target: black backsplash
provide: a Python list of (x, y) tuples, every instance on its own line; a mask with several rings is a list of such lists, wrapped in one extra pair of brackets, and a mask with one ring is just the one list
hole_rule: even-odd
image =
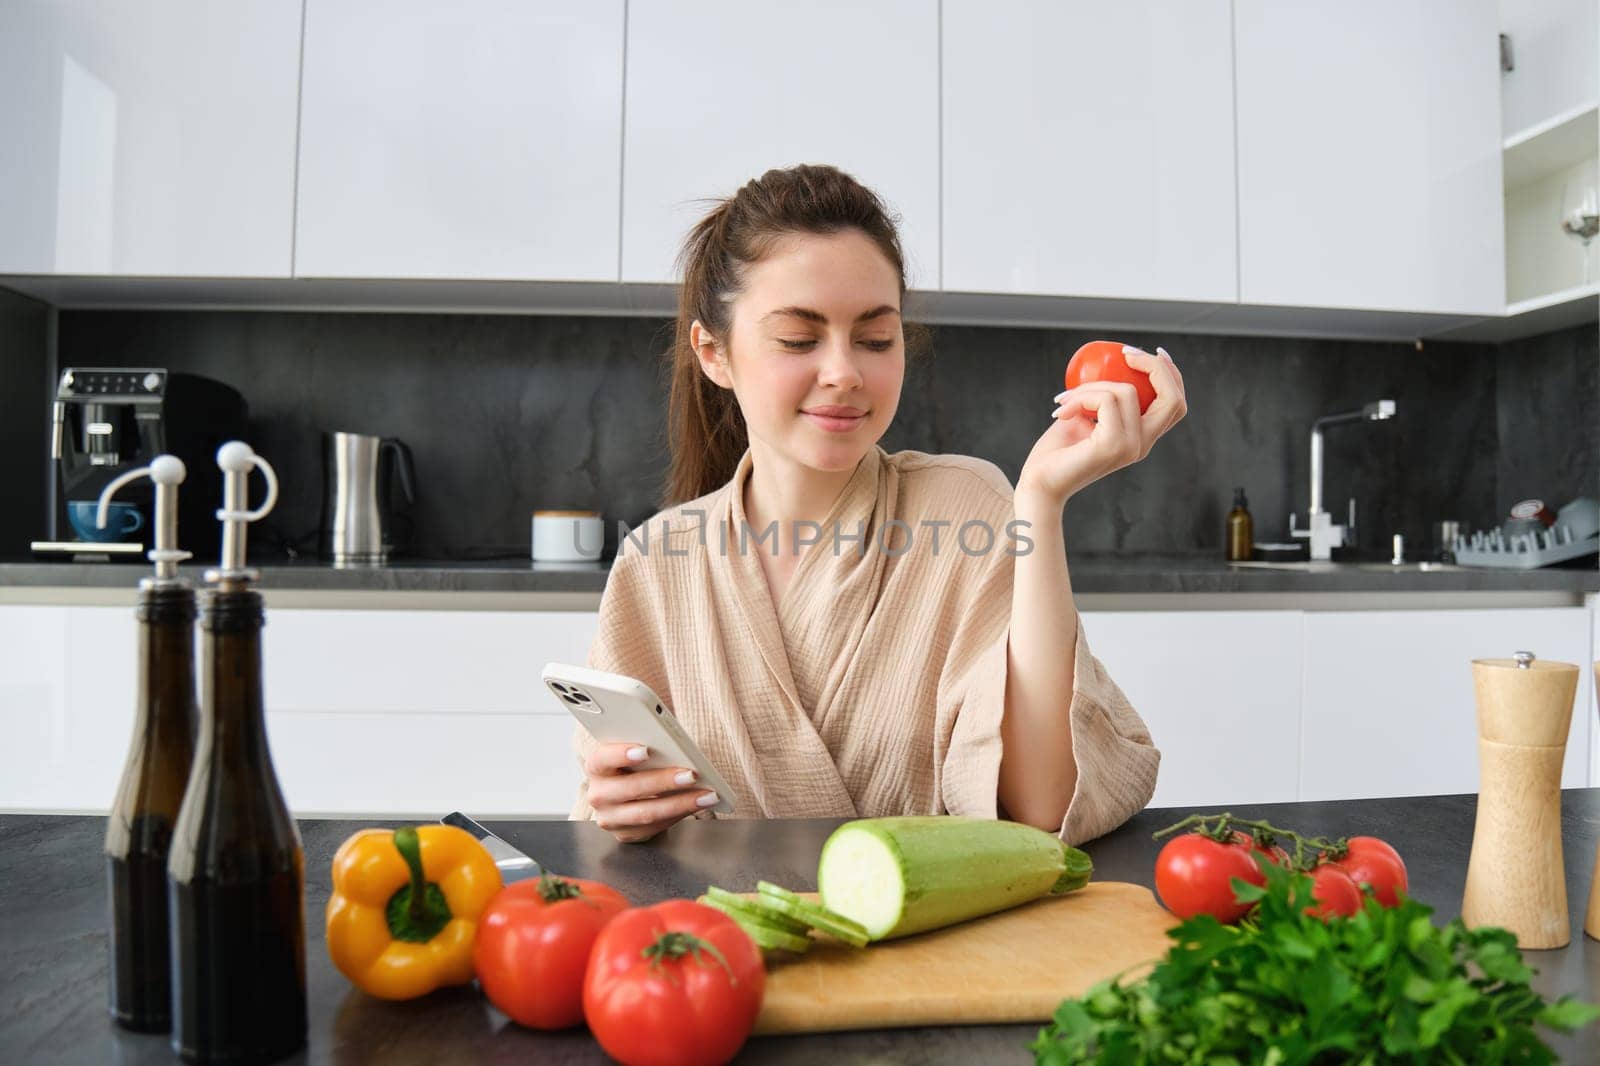
[(1600, 496), (1600, 338), (1600, 328), (1588, 327), (1561, 331), (1506, 344), (1498, 352), (1496, 376), (1501, 388), (1496, 420), (1499, 445), (1497, 469), (1498, 503), (1502, 512), (1521, 499), (1540, 497), (1555, 507), (1578, 495)]
[[(666, 460), (663, 429), (666, 392), (660, 357), (671, 335), (669, 322), (632, 318), (252, 312), (63, 312), (59, 316), (58, 365), (162, 366), (216, 377), (240, 389), (251, 403), (251, 443), (277, 466), (284, 486), (270, 535), (255, 538), (264, 551), (289, 540), (308, 546), (318, 521), (321, 495), (320, 431), (342, 430), (400, 437), (415, 453), (420, 496), (414, 513), (418, 553), (433, 557), (527, 555), (529, 513), (536, 508), (597, 508), (607, 517), (607, 555), (615, 549), (615, 520), (637, 523), (655, 512)], [(1068, 504), (1065, 517), (1069, 551), (1151, 554), (1220, 553), (1234, 486), (1247, 490), (1259, 541), (1286, 539), (1289, 511), (1305, 514), (1309, 493), (1309, 430), (1313, 419), (1386, 397), (1397, 402), (1395, 420), (1333, 427), (1327, 434), (1325, 500), (1340, 522), (1355, 495), (1361, 552), (1387, 559), (1392, 533), (1404, 534), (1412, 558), (1428, 549), (1430, 522), (1450, 518), (1474, 528), (1489, 525), (1516, 499), (1539, 494), (1557, 505), (1578, 493), (1600, 495), (1600, 359), (1596, 327), (1585, 326), (1506, 345), (1429, 343), (1420, 351), (1406, 344), (1122, 332), (1120, 340), (1170, 350), (1185, 376), (1190, 412), (1145, 461), (1091, 486)], [(1013, 479), (1047, 422), (1069, 353), (1104, 332), (941, 326), (929, 359), (913, 364), (885, 448), (967, 453), (992, 459)]]
[(50, 367), (48, 357), (48, 306), (0, 288), (0, 477), (5, 480), (0, 500), (0, 554), (17, 555), (27, 551), (29, 542), (46, 534), (48, 472), (44, 461), (48, 453)]

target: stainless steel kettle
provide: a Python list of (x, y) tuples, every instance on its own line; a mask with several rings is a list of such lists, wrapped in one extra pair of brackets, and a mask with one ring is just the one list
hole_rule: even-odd
[(336, 565), (377, 565), (385, 562), (394, 545), (394, 514), (391, 503), (392, 481), (396, 479), (408, 503), (415, 503), (415, 473), (410, 449), (399, 439), (343, 432), (324, 432), (322, 442), (325, 478), (322, 517), (319, 538), (319, 553)]

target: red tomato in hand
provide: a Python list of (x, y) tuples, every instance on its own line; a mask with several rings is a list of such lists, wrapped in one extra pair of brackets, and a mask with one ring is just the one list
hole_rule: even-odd
[(1065, 372), (1065, 388), (1073, 389), (1084, 383), (1101, 381), (1131, 383), (1137, 391), (1140, 415), (1146, 413), (1157, 396), (1149, 374), (1129, 366), (1122, 352), (1123, 343), (1111, 341), (1092, 341), (1081, 346), (1070, 359)]
[(1354, 916), (1362, 907), (1362, 894), (1345, 871), (1330, 863), (1317, 865), (1312, 871), (1314, 907), (1308, 907), (1305, 912), (1326, 920), (1333, 915)]
[(689, 900), (681, 899), (623, 912), (606, 926), (594, 945), (584, 984), (584, 1009), (590, 1029), (607, 1053), (627, 1066), (709, 1066), (731, 1060), (746, 1039), (758, 1015), (764, 995), (765, 971), (760, 950), (732, 919), (717, 910)]
[(1386, 908), (1398, 905), (1398, 893), (1409, 890), (1406, 868), (1398, 852), (1383, 840), (1373, 837), (1359, 836), (1348, 839), (1349, 849), (1347, 855), (1331, 864), (1344, 870), (1357, 885), (1370, 884), (1376, 899)]
[(557, 1029), (580, 1025), (583, 1020), (583, 984), (591, 948), (604, 925), (630, 905), (615, 889), (597, 882), (549, 876), (512, 883), (494, 895), (479, 921), (474, 949), (474, 963), (479, 983), (492, 1004), (521, 1025), (541, 1029)]
[(1163, 904), (1177, 917), (1185, 920), (1199, 913), (1210, 914), (1225, 925), (1237, 922), (1254, 904), (1238, 902), (1230, 882), (1235, 877), (1258, 886), (1265, 885), (1265, 876), (1252, 856), (1255, 849), (1248, 836), (1236, 834), (1233, 842), (1221, 843), (1199, 833), (1189, 833), (1173, 838), (1163, 847), (1157, 858), (1155, 873), (1156, 888)]

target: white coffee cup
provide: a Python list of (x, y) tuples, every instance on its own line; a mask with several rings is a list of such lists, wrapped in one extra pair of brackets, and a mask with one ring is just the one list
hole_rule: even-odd
[(538, 510), (533, 512), (531, 524), (531, 558), (537, 562), (592, 562), (600, 559), (604, 541), (603, 521), (599, 512), (574, 510)]

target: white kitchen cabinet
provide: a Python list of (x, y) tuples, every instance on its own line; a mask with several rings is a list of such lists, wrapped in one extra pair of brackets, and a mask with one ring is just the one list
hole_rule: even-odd
[(1297, 799), (1301, 678), (1301, 611), (1085, 612), (1082, 619), (1090, 648), (1145, 721), (1162, 756), (1153, 805), (1186, 807), (1211, 804), (1285, 802)]
[(291, 809), (302, 812), (442, 814), (453, 808), (484, 815), (566, 815), (581, 777), (570, 747), (574, 722), (538, 678), (547, 661), (584, 664), (599, 618), (588, 612), (349, 611), (279, 609), (271, 613), (263, 638), (266, 701), (275, 763)]
[[(72, 778), (79, 732), (69, 714), (66, 691), (69, 608), (46, 606), (10, 606), (0, 609), (0, 730), (7, 740), (0, 747), (0, 810), (51, 809), (75, 786)], [(109, 709), (114, 721), (117, 708)]]
[[(1590, 612), (1581, 607), (1490, 610), (1308, 613), (1305, 617), (1305, 669), (1304, 722), (1300, 745), (1301, 800), (1322, 800), (1477, 792), (1478, 784), (1476, 704), (1471, 665), (1474, 658), (1510, 658), (1516, 650), (1530, 650), (1543, 659), (1584, 664), (1590, 649)], [(1563, 774), (1563, 787), (1587, 787), (1594, 715), (1589, 711), (1593, 674), (1585, 667), (1580, 673)]]
[(106, 811), (112, 803), (132, 738), (137, 696), (137, 633), (131, 611), (123, 608), (10, 606), (0, 610), (0, 640), (5, 650), (0, 665), (0, 724), (7, 741), (0, 749), (0, 809), (83, 811)]
[(290, 273), (301, 7), (281, 0), (167, 0), (161, 3), (129, 3), (118, 0), (9, 0), (0, 6), (0, 101), (0, 273), (32, 274), (287, 277)]
[(643, 0), (629, 5), (622, 211), (622, 281), (674, 282), (674, 260), (689, 229), (710, 209), (704, 198), (727, 196), (767, 170), (802, 163), (836, 164), (882, 196), (903, 218), (902, 235), (911, 287), (938, 289), (939, 163), (938, 6), (923, 0), (885, 0), (865, 5), (846, 0), (816, 0), (802, 9), (734, 0)]
[(1358, 0), (1335, 4), (1283, 3), (1278, 0), (1235, 0), (1240, 299), (1244, 304), (1497, 315), (1505, 310), (1504, 248), (1497, 16), (1494, 0)]
[(311, 812), (340, 816), (405, 817), (430, 820), (457, 809), (479, 818), (565, 817), (571, 809), (582, 776), (570, 748), (575, 722), (566, 714), (389, 713), (342, 711), (301, 713), (269, 712), (269, 731), (278, 777), (291, 809), (301, 816)]
[[(265, 698), (273, 761), (289, 805), (297, 814), (428, 815), (458, 808), (482, 815), (564, 816), (581, 777), (569, 749), (574, 722), (538, 679), (548, 660), (583, 664), (599, 617), (591, 612), (335, 611), (279, 609), (269, 611), (262, 638)], [(132, 610), (122, 607), (0, 607), (0, 701), (0, 810), (107, 811), (114, 797), (132, 737), (136, 711), (137, 632)]]
[[(1568, 788), (1588, 785), (1598, 734), (1592, 665), (1600, 656), (1594, 598), (1583, 607), (1458, 610), (1308, 611), (1090, 611), (1082, 616), (1089, 645), (1146, 723), (1163, 756), (1153, 805), (1173, 807), (1476, 792), (1478, 778), (1471, 660), (1532, 649), (1539, 657), (1581, 664), (1563, 782)], [(277, 609), (269, 610), (263, 635), (264, 689), (274, 764), (291, 808), (298, 814), (429, 817), (457, 808), (483, 816), (565, 816), (581, 777), (570, 748), (574, 723), (537, 677), (548, 660), (584, 664), (599, 621), (594, 612)], [(112, 801), (133, 731), (137, 672), (135, 621), (127, 607), (5, 606), (0, 618), (0, 810), (105, 811)]]
[(1498, 0), (1499, 30), (1511, 38), (1513, 69), (1502, 76), (1502, 127), (1507, 137), (1600, 99), (1600, 5), (1593, 0)]
[(297, 277), (617, 280), (622, 99), (623, 0), (460, 0), (307, 0), (295, 263)]
[(1064, 5), (1031, 0), (945, 0), (943, 7), (943, 286), (946, 290), (1230, 302), (1238, 300), (1235, 220), (1232, 33), (1230, 0), (1141, 0), (1113, 5)]

